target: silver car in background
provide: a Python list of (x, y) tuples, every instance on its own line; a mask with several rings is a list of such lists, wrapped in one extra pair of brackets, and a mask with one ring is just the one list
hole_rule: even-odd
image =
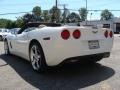
[(11, 30), (10, 28), (10, 33), (15, 35), (16, 33), (17, 35), (18, 31), (22, 28), (12, 28)]
[(4, 40), (5, 37), (10, 34), (10, 31), (8, 29), (2, 28), (0, 30), (0, 41)]

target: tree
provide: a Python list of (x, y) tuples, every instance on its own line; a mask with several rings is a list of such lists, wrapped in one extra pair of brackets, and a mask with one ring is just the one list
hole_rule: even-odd
[(49, 12), (51, 17), (51, 22), (60, 22), (60, 19), (61, 13), (60, 9), (55, 6), (53, 6), (50, 10)]
[(11, 29), (12, 28), (16, 28), (17, 26), (15, 22), (15, 21), (8, 20), (5, 28)]
[(74, 23), (80, 21), (80, 18), (78, 14), (74, 12), (73, 12), (69, 15), (68, 15), (67, 19), (67, 23)]
[(17, 26), (15, 22), (16, 21), (14, 21), (7, 19), (0, 19), (0, 28), (6, 28), (11, 29), (12, 28), (16, 28)]
[(41, 7), (37, 6), (35, 7), (34, 7), (32, 11), (35, 21), (41, 21)]
[(17, 28), (22, 28), (24, 24), (23, 18), (20, 17), (18, 18), (17, 19), (15, 22), (17, 26)]
[(7, 19), (0, 19), (0, 28), (5, 28), (8, 21)]
[(62, 21), (60, 21), (66, 23), (66, 18), (67, 20), (68, 15), (70, 15), (70, 12), (66, 7), (62, 15)]
[(33, 15), (37, 16), (37, 17), (41, 16), (41, 7), (37, 6), (35, 7), (34, 7), (32, 11)]
[(42, 14), (42, 16), (44, 20), (44, 22), (48, 22), (50, 19), (49, 15), (49, 11), (48, 10), (44, 10)]
[(106, 9), (102, 11), (101, 16), (101, 20), (109, 20), (113, 18), (113, 14), (108, 10)]
[(87, 19), (87, 15), (88, 11), (87, 12), (86, 8), (80, 8), (79, 13), (81, 20), (81, 21), (85, 21)]
[(28, 14), (25, 14), (22, 18), (25, 24), (26, 23), (35, 21), (34, 16), (35, 15), (31, 14), (27, 13)]

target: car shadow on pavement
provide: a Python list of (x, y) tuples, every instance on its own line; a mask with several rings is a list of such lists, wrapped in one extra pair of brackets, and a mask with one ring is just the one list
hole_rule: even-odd
[(25, 60), (15, 56), (10, 56), (0, 55), (1, 60), (3, 60), (15, 70), (21, 77), (22, 78), (28, 83), (35, 87), (40, 89), (41, 90), (76, 90), (87, 87), (93, 85), (110, 78), (111, 77), (115, 74), (115, 71), (111, 68), (97, 63), (95, 64), (82, 64), (76, 63), (64, 65), (62, 67), (54, 68), (53, 68), (45, 73), (38, 73), (32, 70), (31, 65)]

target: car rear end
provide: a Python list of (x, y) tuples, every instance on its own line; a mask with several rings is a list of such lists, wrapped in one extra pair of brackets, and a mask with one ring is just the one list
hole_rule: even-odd
[(65, 60), (71, 58), (86, 56), (92, 56), (99, 55), (103, 55), (103, 59), (105, 57), (109, 57), (110, 52), (113, 45), (113, 39), (114, 39), (113, 35), (113, 31), (109, 29), (104, 28), (90, 27), (77, 27), (63, 26), (65, 27), (61, 27), (56, 34), (54, 34), (53, 42), (49, 42), (44, 46), (49, 47), (45, 49), (45, 53), (46, 61), (49, 66), (57, 65), (64, 61)]

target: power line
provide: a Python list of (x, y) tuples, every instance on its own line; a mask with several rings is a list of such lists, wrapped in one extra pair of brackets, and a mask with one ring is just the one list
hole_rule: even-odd
[[(19, 12), (7, 13), (0, 13), (0, 15), (11, 15), (18, 14), (31, 13), (33, 11), (29, 11), (27, 12)], [(88, 11), (92, 11), (96, 12), (105, 11), (103, 10), (96, 10), (98, 9), (94, 10), (90, 9), (92, 10), (86, 10)], [(81, 10), (73, 9), (69, 9), (67, 10), (74, 11), (79, 11)], [(108, 10), (114, 12), (119, 12), (120, 10)], [(66, 10), (64, 9), (59, 9), (62, 10)]]
[[(87, 10), (90, 11), (105, 11), (103, 10)], [(120, 10), (111, 10), (107, 9), (110, 11), (120, 11)]]
[(29, 12), (22, 12), (10, 13), (4, 13), (0, 14), (1, 15), (5, 15), (16, 14), (28, 13), (32, 12), (31, 11)]

